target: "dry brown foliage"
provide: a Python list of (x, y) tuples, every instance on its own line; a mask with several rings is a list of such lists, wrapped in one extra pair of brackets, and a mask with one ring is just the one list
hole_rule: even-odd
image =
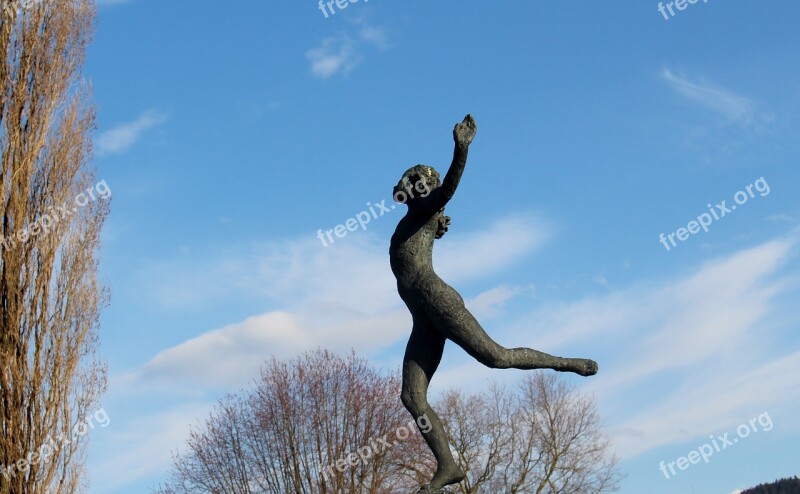
[[(74, 197), (94, 185), (96, 178), (89, 164), (95, 116), (87, 84), (80, 78), (84, 56), (93, 31), (95, 7), (91, 0), (49, 0), (20, 3), (3, 0), (4, 7), (0, 12), (0, 146), (2, 169), (0, 180), (0, 359), (2, 366), (0, 377), (0, 465), (6, 468), (0, 478), (0, 493), (77, 493), (87, 489), (84, 468), (85, 438), (72, 435), (72, 428), (90, 414), (105, 386), (105, 367), (96, 354), (99, 311), (107, 296), (96, 280), (101, 228), (109, 211), (107, 201), (95, 201), (52, 223), (46, 232), (34, 228), (45, 215), (54, 216), (56, 207), (74, 204)], [(34, 456), (46, 443), (57, 445), (47, 459)], [(29, 469), (21, 460), (30, 461)]]

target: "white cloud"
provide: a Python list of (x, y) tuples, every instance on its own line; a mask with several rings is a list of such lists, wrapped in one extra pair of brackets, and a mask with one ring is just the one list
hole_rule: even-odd
[(277, 311), (255, 316), (238, 323), (208, 332), (160, 353), (148, 363), (138, 377), (143, 380), (166, 379), (182, 383), (190, 383), (207, 388), (233, 389), (245, 385), (257, 377), (260, 366), (271, 356), (290, 358), (310, 349), (321, 347), (343, 354), (354, 348), (359, 352), (366, 353), (392, 343), (409, 330), (409, 318), (405, 311), (395, 310), (380, 315), (346, 314), (331, 312), (313, 316), (307, 316)]
[[(601, 364), (600, 375), (580, 382), (599, 396), (620, 456), (631, 457), (666, 444), (704, 438), (750, 419), (766, 409), (774, 416), (800, 402), (796, 376), (800, 374), (800, 352), (783, 352), (775, 346), (775, 300), (793, 286), (781, 270), (794, 251), (798, 232), (703, 264), (694, 273), (653, 283), (642, 282), (626, 288), (568, 303), (546, 303), (523, 314), (500, 310), (507, 302), (530, 296), (532, 287), (496, 287), (482, 292), (467, 304), (481, 321), (493, 318), (487, 330), (503, 345), (531, 347), (557, 355), (597, 357)], [(142, 389), (176, 384), (201, 389), (237, 389), (257, 376), (260, 365), (273, 354), (285, 359), (319, 346), (344, 354), (354, 347), (361, 354), (372, 355), (407, 338), (411, 317), (399, 301), (388, 264), (387, 246), (366, 232), (324, 247), (312, 235), (300, 241), (259, 244), (232, 258), (229, 252), (201, 265), (155, 263), (147, 268), (156, 299), (181, 291), (180, 302), (204, 303), (212, 297), (255, 292), (282, 307), (199, 335), (160, 352), (138, 371), (124, 377), (121, 385)], [(474, 233), (450, 233), (436, 245), (434, 264), (444, 280), (455, 284), (493, 274), (518, 264), (551, 237), (553, 229), (534, 214), (521, 214), (501, 219)], [(520, 373), (488, 371), (459, 350), (449, 352), (431, 392), (437, 392), (448, 386), (480, 385), (487, 379), (509, 379)], [(655, 386), (660, 390), (644, 403), (641, 395)], [(189, 272), (205, 273), (187, 279)]]
[[(630, 457), (663, 445), (704, 437), (751, 418), (755, 408), (780, 408), (788, 400), (800, 401), (796, 378), (800, 373), (800, 352), (784, 354), (782, 348), (770, 344), (773, 327), (772, 318), (777, 298), (793, 286), (778, 274), (793, 252), (796, 240), (786, 238), (769, 242), (705, 264), (695, 274), (656, 285), (641, 284), (622, 291), (559, 306), (546, 306), (514, 326), (511, 332), (518, 335), (525, 327), (538, 336), (535, 341), (541, 350), (550, 351), (567, 348), (589, 353), (601, 351), (607, 356), (598, 376), (587, 382), (588, 387), (613, 408), (607, 411), (615, 418), (616, 443), (620, 456)], [(653, 399), (653, 386), (661, 390)], [(642, 395), (650, 396), (649, 401), (641, 403)]]
[(359, 31), (359, 37), (364, 41), (380, 48), (387, 48), (389, 45), (388, 35), (385, 29), (368, 25), (364, 25)]
[[(786, 330), (777, 299), (797, 285), (796, 274), (786, 273), (784, 267), (795, 252), (797, 231), (788, 236), (705, 263), (693, 273), (655, 283), (641, 282), (625, 289), (572, 302), (546, 304), (529, 312), (487, 327), (487, 331), (502, 344), (509, 346), (528, 346), (557, 355), (596, 358), (600, 363), (600, 374), (588, 380), (576, 380), (600, 398), (601, 412), (610, 421), (618, 455), (628, 458), (665, 445), (695, 440), (701, 445), (709, 434), (726, 432), (766, 410), (773, 416), (792, 415), (800, 399), (797, 377), (800, 373), (800, 352), (782, 347), (780, 330)], [(512, 371), (501, 373), (485, 368), (458, 350), (446, 355), (446, 361), (436, 378), (433, 393), (451, 386), (463, 387), (465, 381), (480, 386), (489, 381), (514, 382), (522, 372)], [(787, 430), (794, 424), (783, 423)]]
[(478, 278), (500, 270), (510, 265), (515, 261), (539, 248), (552, 233), (552, 227), (536, 215), (521, 213), (507, 216), (493, 223), (489, 229), (466, 235), (447, 234), (454, 242), (446, 241), (434, 250), (434, 259), (437, 272), (446, 280), (459, 281)]
[[(308, 240), (260, 244), (238, 258), (220, 260), (200, 265), (182, 262), (154, 263), (147, 269), (148, 289), (160, 298), (177, 290), (184, 292), (169, 302), (181, 304), (194, 298), (219, 297), (229, 293), (258, 293), (285, 308), (250, 317), (242, 321), (204, 333), (160, 352), (141, 368), (127, 374), (112, 376), (110, 394), (124, 400), (159, 401), (155, 396), (189, 396), (197, 400), (210, 391), (239, 389), (257, 377), (260, 366), (273, 355), (285, 359), (319, 346), (344, 354), (355, 348), (360, 354), (370, 354), (408, 338), (412, 318), (399, 299), (388, 263), (387, 246), (367, 234), (347, 238), (324, 248), (311, 232)], [(153, 415), (144, 415), (132, 421), (116, 420), (115, 435), (107, 438), (117, 451), (121, 444), (125, 452), (91, 467), (101, 492), (115, 492), (114, 487), (164, 471), (168, 467), (170, 452), (183, 445), (191, 419), (206, 416), (212, 403), (201, 403), (187, 407), (178, 407)], [(525, 214), (502, 219), (473, 234), (448, 233), (435, 247), (444, 257), (453, 256), (445, 269), (459, 279), (479, 277), (510, 267), (545, 241), (549, 231), (535, 215)], [(466, 302), (478, 318), (491, 317), (501, 313), (500, 307), (516, 295), (529, 292), (532, 288), (501, 286), (479, 294)], [(458, 254), (471, 248), (491, 262), (476, 263), (473, 257)], [(202, 271), (208, 277), (186, 275)]]
[(347, 35), (342, 33), (336, 36), (327, 38), (322, 41), (321, 45), (306, 52), (306, 56), (311, 63), (311, 70), (313, 75), (318, 78), (327, 79), (339, 73), (348, 74), (362, 59), (356, 49), (358, 43)]
[[(775, 299), (790, 287), (778, 274), (795, 249), (795, 241), (790, 235), (701, 265), (694, 273), (656, 283), (641, 282), (631, 287), (567, 303), (549, 303), (521, 315), (500, 310), (507, 302), (530, 295), (533, 288), (501, 286), (484, 291), (467, 303), (482, 322), (494, 318), (487, 330), (503, 344), (532, 347), (552, 353), (580, 352), (580, 356), (598, 356), (602, 372), (594, 378), (580, 381), (599, 396), (603, 414), (610, 420), (618, 454), (627, 458), (661, 446), (720, 433), (768, 409), (773, 416), (800, 400), (795, 378), (800, 370), (800, 352), (782, 352), (770, 345)], [(160, 352), (138, 371), (115, 379), (115, 393), (187, 386), (195, 390), (236, 389), (256, 378), (260, 365), (272, 355), (288, 358), (319, 345), (344, 354), (352, 348), (367, 356), (406, 339), (411, 319), (405, 307), (399, 303), (384, 244), (366, 233), (323, 247), (311, 233), (306, 241), (261, 244), (237, 258), (209, 262), (195, 272), (207, 273), (208, 281), (198, 277), (175, 285), (190, 270), (190, 265), (151, 265), (152, 283), (166, 294), (180, 288), (183, 298), (203, 297), (213, 280), (228, 279), (215, 295), (256, 291), (282, 308), (207, 332)], [(513, 266), (545, 242), (553, 230), (535, 215), (521, 214), (502, 219), (477, 232), (460, 235), (452, 231), (437, 244), (435, 265), (446, 281), (476, 279)], [(488, 371), (458, 349), (449, 353), (435, 381), (434, 394), (448, 386), (481, 385), (488, 377), (495, 380), (519, 377), (519, 373)], [(129, 446), (140, 457), (170, 448), (163, 440), (149, 440)], [(181, 444), (180, 430), (168, 416), (162, 428), (176, 448)], [(165, 467), (153, 461), (136, 474), (141, 476)], [(116, 472), (124, 462), (103, 467)]]
[[(381, 313), (399, 305), (396, 287), (389, 265), (386, 240), (378, 241), (371, 234), (358, 231), (324, 248), (311, 231), (306, 239), (258, 244), (232, 257), (229, 252), (217, 255), (205, 254), (203, 262), (189, 258), (149, 263), (142, 268), (142, 276), (153, 303), (172, 308), (195, 307), (231, 293), (254, 293), (277, 302), (285, 309), (307, 312), (309, 307), (353, 311), (369, 314)], [(538, 216), (528, 213), (504, 217), (475, 232), (463, 234), (453, 230), (437, 241), (434, 251), (434, 263), (437, 272), (446, 280), (454, 283), (476, 279), (509, 267), (541, 246), (552, 234), (552, 228)]]
[[(360, 352), (371, 353), (404, 339), (411, 319), (398, 300), (384, 245), (366, 236), (323, 247), (315, 240), (261, 245), (242, 259), (214, 263), (193, 271), (210, 277), (187, 278), (190, 266), (177, 270), (155, 264), (147, 271), (159, 277), (152, 280), (154, 294), (158, 298), (181, 292), (180, 299), (219, 297), (221, 292), (259, 291), (286, 310), (268, 312), (204, 334), (160, 353), (143, 368), (139, 377), (189, 380), (203, 386), (233, 386), (254, 377), (260, 363), (270, 355), (290, 356), (320, 345), (344, 353), (354, 346)], [(655, 285), (646, 283), (569, 303), (546, 304), (505, 324), (505, 331), (489, 331), (503, 343), (514, 346), (528, 345), (554, 354), (571, 349), (590, 354), (597, 345), (591, 342), (619, 341), (611, 362), (591, 384), (597, 393), (624, 396), (645, 381), (673, 373), (694, 372), (716, 361), (718, 356), (748, 351), (750, 332), (768, 317), (772, 300), (786, 288), (781, 281), (769, 279), (788, 257), (794, 242), (784, 238), (708, 263), (692, 275)], [(454, 285), (500, 271), (516, 263), (543, 243), (551, 230), (532, 214), (501, 219), (480, 232), (463, 235), (449, 234), (436, 247), (435, 266), (444, 279)], [(496, 316), (498, 307), (514, 297), (530, 292), (530, 288), (500, 287), (486, 291), (470, 302), (470, 307), (483, 317)], [(654, 447), (665, 438), (652, 437), (652, 442), (641, 441), (639, 446)], [(212, 280), (237, 280), (228, 286)], [(208, 292), (201, 287), (216, 287)]]
[[(290, 359), (307, 350), (319, 347), (344, 355), (352, 350), (364, 354), (372, 353), (406, 338), (411, 327), (411, 319), (405, 307), (389, 310), (372, 315), (350, 311), (336, 311), (318, 307), (316, 315), (308, 315), (277, 311), (251, 317), (244, 321), (211, 331), (159, 353), (139, 372), (132, 377), (145, 380), (164, 378), (175, 382), (192, 383), (200, 386), (233, 389), (245, 385), (257, 376), (259, 367), (272, 355)], [(520, 289), (502, 287), (482, 293), (467, 303), (476, 317), (491, 317)]]
[(137, 119), (131, 122), (122, 124), (101, 133), (95, 138), (94, 143), (99, 156), (123, 152), (127, 150), (137, 142), (144, 132), (154, 127), (163, 123), (167, 120), (167, 115), (153, 110), (144, 113)]
[(123, 486), (156, 472), (162, 471), (171, 465), (173, 453), (182, 448), (192, 426), (198, 420), (207, 416), (212, 411), (212, 404), (200, 402), (186, 404), (161, 412), (124, 419), (119, 417), (126, 412), (116, 413), (112, 410), (108, 412), (112, 421), (110, 427), (93, 432), (91, 450), (102, 448), (106, 451), (114, 451), (113, 455), (103, 455), (100, 459), (90, 456), (89, 465), (92, 475), (92, 492), (105, 493), (115, 493), (120, 491)]
[(640, 340), (642, 344), (632, 352), (625, 370), (614, 378), (616, 385), (644, 378), (661, 371), (688, 366), (706, 360), (741, 341), (749, 330), (766, 316), (772, 299), (780, 290), (780, 281), (764, 282), (787, 259), (792, 243), (788, 241), (774, 241), (707, 264), (697, 274), (665, 287), (636, 297), (638, 306), (645, 308), (641, 313), (648, 314), (656, 325), (656, 331)]
[(312, 75), (318, 78), (327, 79), (338, 74), (346, 75), (362, 61), (361, 48), (365, 45), (371, 45), (382, 49), (389, 47), (388, 36), (384, 29), (369, 25), (362, 21), (361, 26), (356, 32), (355, 37), (343, 32), (323, 40), (320, 45), (307, 51), (305, 55), (310, 62)]
[(505, 285), (483, 292), (471, 300), (466, 300), (465, 303), (469, 309), (478, 319), (498, 317), (506, 303), (521, 294), (529, 294), (535, 292), (535, 287), (531, 285), (523, 287)]
[(751, 119), (754, 112), (754, 104), (748, 99), (712, 85), (693, 82), (675, 75), (669, 69), (662, 69), (662, 78), (677, 92), (684, 97), (693, 102), (706, 107), (722, 115), (732, 121), (747, 121)]
[[(366, 235), (346, 239), (324, 248), (313, 236), (306, 241), (264, 244), (242, 259), (220, 261), (200, 268), (183, 262), (177, 270), (171, 265), (153, 265), (147, 269), (153, 295), (161, 301), (170, 296), (169, 303), (200, 300), (199, 304), (230, 291), (258, 292), (276, 302), (286, 310), (268, 312), (225, 327), (210, 331), (158, 354), (137, 374), (140, 379), (159, 378), (192, 381), (201, 385), (232, 387), (244, 384), (257, 375), (258, 366), (270, 355), (290, 356), (319, 346), (343, 353), (353, 348), (367, 354), (395, 343), (407, 336), (411, 320), (407, 310), (399, 299), (389, 266), (386, 246)], [(444, 279), (450, 282), (478, 278), (511, 266), (544, 242), (549, 231), (534, 214), (522, 214), (502, 219), (475, 233), (460, 235), (448, 232), (447, 241), (437, 240), (435, 266)], [(481, 294), (474, 302), (474, 308), (481, 313), (490, 314), (522, 288), (501, 287)]]
[(759, 114), (757, 106), (752, 100), (704, 81), (692, 81), (687, 78), (678, 76), (666, 68), (661, 71), (661, 76), (673, 90), (686, 99), (717, 114), (728, 124), (738, 124), (743, 126), (760, 125), (767, 117)]
[(790, 215), (785, 213), (778, 213), (780, 214), (771, 215), (766, 218), (768, 221), (777, 223), (780, 222), (793, 223), (797, 223), (796, 219)]
[[(800, 391), (797, 386), (797, 377), (800, 373), (800, 352), (795, 352), (772, 361), (762, 358), (752, 362), (748, 359), (737, 367), (734, 359), (718, 358), (719, 365), (707, 365), (697, 368), (692, 377), (686, 375), (682, 376), (679, 387), (673, 390), (660, 401), (634, 415), (620, 427), (636, 434), (622, 434), (616, 438), (617, 453), (623, 457), (631, 457), (663, 445), (696, 441), (698, 446), (706, 442), (709, 435), (735, 430), (737, 426), (765, 412), (775, 417), (780, 410), (794, 410), (800, 400)], [(787, 433), (791, 424), (778, 424)]]

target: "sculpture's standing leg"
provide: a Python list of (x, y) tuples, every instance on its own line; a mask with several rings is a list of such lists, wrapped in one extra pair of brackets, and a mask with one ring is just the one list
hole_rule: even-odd
[(430, 483), (424, 488), (434, 490), (463, 480), (464, 474), (457, 466), (452, 456), (445, 431), (438, 416), (428, 404), (427, 395), (429, 383), (441, 360), (446, 339), (427, 321), (415, 317), (414, 326), (407, 347), (403, 365), (403, 386), (401, 398), (404, 405), (420, 426), (419, 417), (426, 416), (431, 429), (426, 433), (421, 432), (424, 439), (432, 451), (437, 461), (437, 471)]

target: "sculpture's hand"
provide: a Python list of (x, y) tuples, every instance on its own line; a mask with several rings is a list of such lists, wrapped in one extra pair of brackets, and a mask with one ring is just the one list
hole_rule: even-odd
[(455, 142), (460, 145), (467, 146), (472, 142), (477, 130), (477, 126), (473, 117), (469, 113), (460, 124), (458, 123), (453, 130), (453, 134)]
[(440, 213), (440, 215), (438, 219), (437, 230), (435, 234), (436, 239), (442, 238), (444, 234), (448, 231), (448, 228), (451, 222), (451, 218)]

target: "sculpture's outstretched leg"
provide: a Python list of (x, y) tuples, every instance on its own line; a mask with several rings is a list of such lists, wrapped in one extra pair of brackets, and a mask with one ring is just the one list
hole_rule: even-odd
[(415, 317), (413, 329), (406, 350), (403, 366), (403, 379), (401, 399), (405, 407), (412, 414), (419, 427), (420, 417), (426, 416), (431, 429), (426, 433), (420, 431), (424, 439), (432, 451), (437, 461), (437, 470), (431, 482), (422, 488), (421, 492), (439, 489), (447, 485), (458, 483), (464, 479), (464, 474), (457, 466), (450, 451), (445, 431), (438, 416), (428, 403), (427, 394), (429, 383), (440, 362), (446, 340), (428, 321), (421, 317)]
[(590, 376), (597, 373), (599, 367), (595, 361), (586, 359), (556, 357), (530, 348), (517, 348), (509, 349), (500, 345), (489, 336), (465, 306), (462, 299), (454, 289), (443, 283), (434, 288), (437, 300), (433, 303), (424, 304), (426, 314), (442, 335), (456, 343), (474, 358), (487, 367), (502, 369), (512, 368), (521, 369), (550, 369), (562, 372), (572, 372), (584, 376)]

